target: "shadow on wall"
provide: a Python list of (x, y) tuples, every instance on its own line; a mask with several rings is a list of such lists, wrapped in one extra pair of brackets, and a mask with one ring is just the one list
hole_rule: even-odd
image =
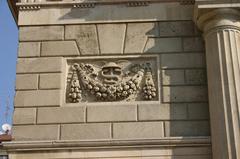
[(192, 10), (193, 6), (189, 5), (180, 5), (177, 3), (154, 3), (152, 4), (135, 7), (126, 7), (127, 4), (115, 5), (101, 5), (95, 6), (96, 4), (89, 3), (87, 4), (80, 4), (75, 6), (75, 8), (72, 8), (71, 11), (61, 17), (59, 20), (70, 20), (72, 21), (81, 19), (83, 21), (89, 21), (87, 22), (96, 21), (115, 21), (138, 20), (149, 20), (149, 17), (151, 17), (151, 20), (160, 19), (158, 18), (165, 19), (189, 19), (192, 17), (186, 12), (192, 12)]
[[(158, 120), (164, 120), (165, 133), (165, 137), (180, 137), (210, 136), (210, 134), (207, 87), (206, 68), (204, 45), (203, 40), (200, 33), (197, 29), (192, 21), (171, 21), (167, 22), (160, 22), (153, 29), (146, 33), (148, 37), (148, 42), (144, 51), (144, 53), (152, 53), (160, 55), (160, 68), (161, 72), (160, 77), (161, 88), (160, 86), (161, 98), (161, 104), (159, 110), (160, 111)], [(154, 30), (159, 30), (159, 36), (151, 37)], [(169, 116), (162, 114), (168, 110)]]
[[(138, 9), (140, 8), (134, 9), (136, 8), (132, 9), (132, 7), (125, 7), (125, 5), (121, 6), (123, 7), (108, 5), (104, 5), (102, 6), (98, 6), (98, 9), (86, 8), (75, 8), (71, 9), (71, 11), (60, 18), (59, 20), (69, 20), (80, 19), (84, 19), (84, 21), (102, 21), (108, 19), (106, 20), (117, 21), (122, 21), (135, 19), (147, 19), (149, 15), (149, 11), (146, 9), (147, 10)], [(102, 14), (99, 14), (99, 10), (101, 10)], [(155, 17), (153, 17), (153, 19), (157, 19), (157, 16)], [(140, 15), (143, 15), (143, 17), (138, 16)], [(155, 14), (156, 16), (158, 14), (156, 12)]]
[[(151, 27), (148, 26), (143, 29), (143, 23), (127, 23), (127, 35), (131, 30), (137, 33), (125, 38), (125, 47), (123, 50), (123, 55), (132, 54), (144, 55), (149, 54), (155, 54), (159, 56), (160, 60), (160, 86), (159, 90), (161, 95), (160, 104), (146, 105), (146, 112), (144, 117), (140, 117), (141, 121), (149, 121), (164, 122), (164, 133), (165, 137), (190, 137), (209, 136), (210, 134), (207, 87), (205, 54), (203, 41), (199, 32), (192, 21), (163, 21), (161, 22), (147, 22), (155, 25)], [(93, 15), (94, 10), (86, 9), (74, 9), (70, 12), (61, 18), (65, 19), (89, 17), (84, 20), (89, 21), (93, 19)], [(115, 20), (126, 20), (125, 17), (113, 16), (119, 12), (116, 11), (111, 13), (102, 12), (110, 17), (108, 19)], [(102, 14), (95, 17), (96, 19), (101, 20)], [(118, 17), (118, 19), (113, 19), (113, 17)], [(139, 14), (144, 16), (144, 13)], [(112, 36), (117, 36), (117, 34)]]
[[(159, 22), (153, 29), (146, 33), (148, 37), (148, 42), (152, 43), (150, 48), (147, 43), (144, 53), (155, 53), (159, 55), (160, 59), (160, 86), (161, 104), (154, 110), (149, 112), (159, 112), (154, 120), (162, 120), (164, 123), (165, 137), (197, 137), (210, 136), (209, 111), (208, 99), (207, 80), (205, 55), (204, 44), (200, 33), (197, 29), (192, 21), (171, 21), (167, 22)], [(173, 159), (181, 153), (181, 155), (191, 155), (187, 157), (195, 158), (200, 156), (193, 155), (188, 152), (191, 149), (185, 148), (174, 148), (172, 152)], [(205, 151), (202, 157), (211, 157), (211, 147), (205, 147)], [(159, 37), (152, 37), (153, 30), (159, 30)]]
[[(207, 87), (205, 54), (203, 40), (200, 33), (196, 28), (192, 21), (164, 21), (160, 22), (137, 23), (127, 23), (127, 31), (125, 39), (125, 43), (123, 51), (123, 55), (132, 54), (146, 55), (147, 54), (155, 54), (160, 56), (160, 84), (161, 104), (156, 106), (149, 107), (150, 112), (155, 112), (154, 115), (149, 115), (149, 121), (163, 121), (165, 129), (165, 137), (186, 136), (186, 137), (197, 136), (209, 136), (209, 123), (208, 102)], [(69, 18), (88, 17), (89, 14), (95, 10), (89, 9), (71, 9), (73, 10), (62, 18)], [(103, 13), (97, 17), (101, 18), (105, 14), (111, 15), (117, 13), (116, 11), (112, 13)], [(117, 33), (112, 35), (117, 36), (122, 34)], [(101, 24), (101, 28), (104, 28), (104, 24)], [(109, 40), (108, 45), (112, 46)], [(133, 31), (132, 35), (127, 36)], [(103, 53), (108, 55), (110, 52)], [(116, 19), (120, 21), (125, 19)], [(80, 41), (78, 45), (82, 45)], [(97, 45), (89, 45), (93, 47)], [(100, 51), (102, 49), (100, 45)], [(111, 17), (108, 18), (112, 20)], [(100, 39), (100, 44), (102, 40)]]

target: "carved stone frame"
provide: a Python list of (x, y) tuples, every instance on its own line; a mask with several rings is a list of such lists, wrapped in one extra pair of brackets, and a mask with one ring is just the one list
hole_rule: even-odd
[[(157, 100), (153, 101), (128, 101), (130, 102), (124, 101), (112, 101), (111, 103), (113, 102), (117, 104), (118, 103), (124, 104), (128, 104), (132, 103), (137, 104), (141, 102), (141, 103), (156, 104), (160, 104), (162, 101), (162, 90), (160, 89), (161, 87), (161, 78), (160, 80), (161, 75), (160, 62), (160, 57), (157, 55), (151, 54), (147, 54), (149, 55), (135, 55), (117, 56), (101, 56), (95, 57), (97, 56), (91, 57), (87, 57), (69, 58), (65, 58), (64, 60), (63, 77), (62, 83), (63, 87), (62, 92), (62, 101), (63, 105), (84, 105), (90, 105), (94, 104), (95, 106), (96, 102), (92, 102), (88, 103), (89, 102), (72, 103), (68, 103), (66, 100), (67, 79), (68, 73), (68, 61), (88, 60), (101, 59), (120, 59), (118, 60), (129, 58), (133, 59), (136, 58), (143, 58), (145, 57), (150, 58), (154, 58), (156, 61), (156, 65), (157, 83), (156, 87), (158, 87), (158, 91), (157, 93), (158, 95)], [(109, 103), (110, 102), (100, 102), (96, 104), (102, 105)]]

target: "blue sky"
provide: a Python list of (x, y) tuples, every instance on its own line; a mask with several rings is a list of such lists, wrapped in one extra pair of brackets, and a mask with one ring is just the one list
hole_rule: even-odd
[[(7, 0), (0, 0), (0, 125), (1, 125), (6, 122), (11, 123), (12, 119), (13, 104), (13, 100), (15, 92), (14, 90), (15, 86), (16, 60), (17, 55), (18, 35), (18, 30), (15, 23), (7, 4)], [(5, 116), (7, 103), (9, 103), (10, 111), (9, 109), (9, 114), (7, 118)]]

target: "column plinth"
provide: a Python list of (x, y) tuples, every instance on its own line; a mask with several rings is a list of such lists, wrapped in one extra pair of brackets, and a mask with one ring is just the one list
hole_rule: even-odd
[(211, 129), (212, 143), (213, 159), (240, 159), (240, 17), (240, 11), (235, 9), (221, 8), (223, 9), (214, 9), (198, 16), (196, 22), (199, 27), (203, 32), (206, 46), (207, 69), (208, 75), (209, 103), (210, 111)]

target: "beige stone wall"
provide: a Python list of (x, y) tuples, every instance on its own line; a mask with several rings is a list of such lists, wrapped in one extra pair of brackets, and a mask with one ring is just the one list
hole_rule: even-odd
[[(13, 134), (16, 141), (25, 140), (98, 140), (105, 139), (109, 140), (116, 139), (150, 139), (181, 136), (209, 136), (209, 123), (205, 57), (203, 41), (199, 32), (196, 28), (191, 20), (183, 21), (168, 21), (125, 23), (97, 24), (61, 25), (47, 26), (21, 26), (19, 29), (19, 48), (17, 68), (15, 105)], [(129, 102), (99, 103), (89, 104), (85, 103), (75, 104), (66, 104), (64, 99), (65, 97), (66, 71), (65, 67), (66, 63), (66, 58), (109, 55), (119, 57), (133, 54), (141, 56), (151, 54), (158, 55), (160, 60), (160, 91), (161, 97), (159, 102), (151, 104)]]
[[(140, 158), (153, 159), (211, 159), (210, 129), (209, 120), (205, 54), (203, 39), (193, 22), (193, 5), (182, 5), (177, 2), (163, 3), (151, 3), (140, 6), (134, 2), (135, 6), (129, 7), (128, 2), (118, 3), (113, 5), (111, 0), (104, 5), (99, 1), (89, 6), (82, 2), (76, 5), (70, 0), (45, 2), (39, 4), (35, 1), (27, 1), (19, 4), (20, 8), (19, 17), (19, 47), (17, 67), (15, 107), (13, 123), (13, 133), (14, 141), (10, 143), (5, 143), (4, 147), (8, 150), (10, 159), (84, 158), (125, 158), (136, 159)], [(66, 91), (68, 64), (67, 59), (85, 59), (94, 61), (100, 57), (125, 59), (129, 56), (134, 56), (136, 60), (143, 58), (149, 55), (158, 56), (158, 69), (159, 78), (157, 82), (159, 98), (149, 102), (139, 100), (128, 102), (88, 102), (72, 103), (66, 102)]]

